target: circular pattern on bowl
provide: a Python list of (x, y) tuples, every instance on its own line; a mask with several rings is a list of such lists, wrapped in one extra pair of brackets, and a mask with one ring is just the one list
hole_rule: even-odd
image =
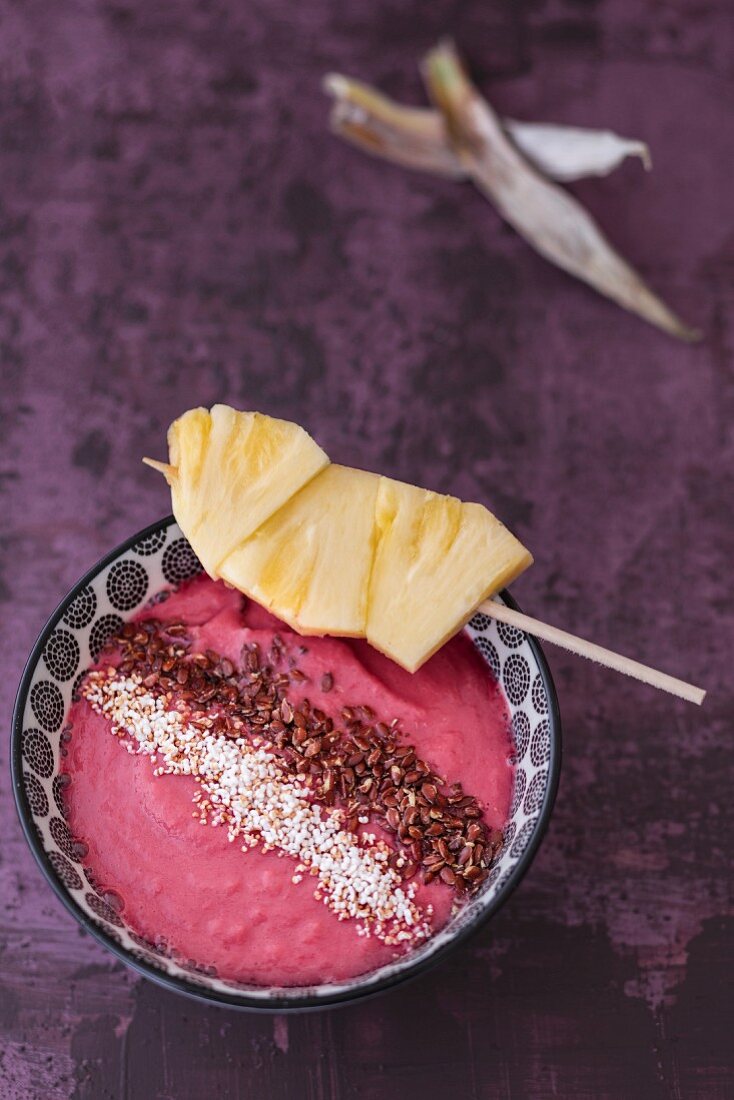
[(34, 728), (28, 728), (23, 732), (21, 742), (23, 756), (33, 771), (43, 778), (50, 778), (54, 771), (54, 756), (50, 741), (42, 731)]
[(97, 661), (106, 643), (119, 629), (124, 624), (122, 617), (116, 614), (106, 613), (96, 620), (91, 630), (89, 638), (89, 651), (92, 662)]
[(57, 847), (62, 852), (71, 860), (75, 862), (81, 861), (87, 853), (87, 845), (73, 837), (65, 820), (58, 817), (51, 817), (49, 824), (49, 832)]
[(535, 767), (539, 767), (549, 761), (550, 757), (550, 726), (547, 719), (543, 719), (536, 728), (533, 734), (530, 746), (530, 758), (532, 763)]
[(85, 895), (84, 899), (88, 907), (96, 916), (110, 924), (120, 928), (124, 928), (124, 922), (112, 906), (108, 904), (94, 892), (88, 891)]
[(52, 793), (54, 802), (62, 819), (66, 817), (66, 809), (63, 796), (63, 791), (70, 783), (70, 778), (67, 773), (58, 773), (53, 777), (52, 788)]
[(86, 669), (82, 669), (75, 678), (72, 686), (71, 699), (72, 702), (76, 702), (80, 697), (80, 688), (83, 680), (86, 674)]
[(438, 958), (491, 914), (524, 873), (550, 813), (560, 764), (560, 728), (552, 682), (538, 645), (516, 630), (477, 612), (465, 630), (505, 692), (511, 714), (514, 745), (515, 788), (502, 851), (483, 890), (438, 934), (406, 958), (361, 978), (316, 988), (272, 990), (218, 978), (189, 960), (181, 960), (127, 927), (124, 914), (106, 901), (106, 891), (81, 875), (88, 845), (73, 836), (66, 821), (60, 765), (69, 735), (60, 729), (90, 659), (95, 663), (112, 633), (137, 611), (165, 599), (166, 589), (197, 575), (203, 567), (172, 518), (144, 530), (106, 558), (73, 589), (40, 636), (19, 689), (14, 718), (13, 773), (18, 808), (32, 849), (53, 887), (79, 920), (129, 964), (170, 988), (237, 1007), (292, 1008), (339, 1003), (393, 984)]
[(202, 565), (186, 539), (182, 537), (170, 543), (163, 555), (162, 564), (163, 576), (169, 584), (175, 585), (193, 577), (202, 571)]
[[(516, 819), (513, 817), (505, 828), (503, 840), (503, 854), (508, 850), (515, 836), (517, 829)], [(497, 871), (497, 875), (496, 878), (498, 878), (502, 872), (500, 862), (493, 870)]]
[(522, 646), (525, 636), (518, 628), (506, 623), (499, 622), (497, 625), (497, 632), (504, 645), (509, 649), (516, 649)]
[(43, 652), (43, 659), (50, 674), (58, 681), (65, 681), (73, 677), (79, 666), (81, 654), (79, 644), (75, 636), (67, 630), (58, 629), (49, 637)]
[(515, 706), (520, 706), (524, 701), (530, 687), (530, 669), (527, 659), (519, 653), (512, 652), (505, 661), (502, 671), (502, 683), (509, 702)]
[(83, 887), (83, 882), (81, 877), (76, 869), (68, 859), (58, 851), (52, 850), (47, 853), (50, 862), (60, 880), (68, 890), (81, 890)]
[(549, 709), (549, 702), (547, 692), (541, 675), (537, 674), (533, 682), (531, 690), (533, 706), (538, 714), (547, 714)]
[(518, 710), (512, 716), (512, 729), (515, 746), (515, 758), (516, 762), (523, 759), (530, 743), (531, 729), (530, 720), (525, 710)]
[(63, 696), (59, 688), (53, 681), (43, 679), (36, 682), (31, 689), (30, 698), (30, 704), (33, 715), (39, 726), (47, 733), (55, 733), (61, 726), (63, 721), (65, 709)]
[(110, 603), (117, 611), (129, 611), (141, 603), (146, 595), (148, 584), (148, 574), (143, 564), (128, 558), (114, 564), (109, 571), (106, 583), (106, 592)]
[(128, 935), (132, 942), (144, 949), (148, 952), (159, 956), (164, 958), (167, 954), (165, 946), (160, 946), (132, 931), (128, 931)]
[(132, 553), (142, 557), (148, 557), (157, 553), (165, 545), (168, 535), (167, 529), (159, 529), (144, 537), (131, 548)]
[(63, 614), (62, 621), (77, 631), (89, 625), (94, 617), (97, 606), (97, 601), (94, 589), (90, 586), (85, 586), (75, 597)]
[(510, 857), (518, 858), (523, 853), (532, 833), (535, 823), (531, 820), (527, 820), (519, 830), (510, 848)]
[[(499, 680), (500, 676), (501, 668), (500, 658), (494, 645), (489, 639), (482, 634), (478, 633), (474, 637), (475, 644), (491, 669), (495, 679)], [(487, 618), (483, 615), (482, 618)]]
[(528, 787), (522, 802), (523, 809), (526, 814), (531, 815), (537, 811), (542, 803), (547, 779), (546, 771), (542, 770), (537, 772), (531, 781)]
[(526, 773), (523, 768), (516, 768), (515, 780), (512, 800), (509, 813), (510, 818), (514, 817), (523, 801), (527, 784), (527, 778)]
[(27, 798), (33, 815), (36, 819), (46, 817), (49, 812), (49, 801), (42, 783), (31, 773), (24, 771), (23, 778)]

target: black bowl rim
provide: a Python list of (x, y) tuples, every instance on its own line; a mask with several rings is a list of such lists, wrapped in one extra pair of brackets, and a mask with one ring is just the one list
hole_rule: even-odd
[[(487, 922), (507, 900), (529, 869), (548, 826), (559, 783), (561, 762), (561, 722), (556, 690), (548, 664), (536, 638), (527, 636), (549, 699), (550, 756), (548, 785), (535, 829), (515, 868), (490, 905), (430, 957), (418, 960), (399, 972), (364, 987), (327, 994), (314, 994), (296, 999), (284, 995), (271, 997), (265, 1004), (258, 998), (212, 991), (156, 969), (153, 965), (133, 956), (126, 948), (117, 943), (82, 910), (59, 881), (34, 828), (23, 782), (21, 745), (23, 718), (31, 680), (48, 638), (73, 600), (101, 571), (143, 539), (169, 527), (177, 521), (170, 515), (137, 532), (103, 557), (77, 581), (58, 605), (40, 632), (23, 671), (12, 715), (11, 776), (17, 813), (27, 842), (45, 878), (61, 902), (85, 930), (129, 967), (161, 986), (202, 1002), (240, 1010), (273, 1013), (323, 1009), (373, 996), (418, 976), (437, 964)], [(501, 597), (512, 607), (519, 610), (518, 605), (504, 590)]]

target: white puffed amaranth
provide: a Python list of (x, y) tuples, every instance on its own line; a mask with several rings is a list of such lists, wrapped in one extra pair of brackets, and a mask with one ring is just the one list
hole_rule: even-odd
[(416, 885), (404, 886), (400, 875), (388, 865), (390, 849), (370, 833), (364, 839), (370, 846), (364, 846), (357, 835), (344, 828), (344, 814), (338, 809), (326, 810), (311, 800), (305, 783), (286, 772), (278, 758), (264, 748), (261, 738), (232, 738), (193, 726), (182, 711), (169, 709), (165, 698), (149, 693), (135, 674), (125, 677), (112, 668), (90, 673), (81, 692), (95, 711), (109, 720), (114, 734), (124, 740), (129, 752), (151, 756), (157, 774), (191, 775), (202, 787), (195, 797), (196, 815), (202, 824), (227, 825), (230, 842), (238, 839), (244, 851), (259, 845), (266, 851), (274, 849), (297, 860), (293, 881), (300, 882), (304, 871), (318, 879), (315, 894), (340, 919), (357, 918), (359, 935), (374, 935), (390, 946), (418, 942), (431, 934), (429, 918), (415, 903)]

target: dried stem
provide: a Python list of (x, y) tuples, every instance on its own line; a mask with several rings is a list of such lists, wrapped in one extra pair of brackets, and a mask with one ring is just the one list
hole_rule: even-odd
[(444, 123), (439, 112), (399, 105), (369, 86), (337, 74), (331, 74), (324, 79), (324, 88), (335, 100), (330, 120), (333, 131), (365, 151), (406, 167), (458, 179), (466, 178), (466, 172), (450, 146)]
[(424, 75), (430, 95), (442, 113), (456, 154), (476, 185), (493, 203), (502, 215), (541, 255), (627, 309), (673, 336), (686, 341), (696, 340), (701, 335), (676, 317), (611, 246), (587, 211), (569, 194), (534, 170), (514, 147), (506, 135), (497, 116), (471, 83), (452, 44), (445, 42), (429, 53), (424, 64)]

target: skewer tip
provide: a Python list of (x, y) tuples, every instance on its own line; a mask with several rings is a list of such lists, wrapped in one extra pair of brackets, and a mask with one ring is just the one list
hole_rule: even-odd
[(481, 604), (479, 609), (495, 619), (509, 624), (528, 634), (560, 647), (603, 666), (609, 668), (701, 707), (706, 695), (705, 690), (636, 661), (609, 650), (526, 615), (493, 599), (488, 599)]
[(143, 457), (142, 462), (146, 465), (154, 469), (163, 474), (167, 481), (170, 483), (177, 471), (174, 466), (147, 457)]

